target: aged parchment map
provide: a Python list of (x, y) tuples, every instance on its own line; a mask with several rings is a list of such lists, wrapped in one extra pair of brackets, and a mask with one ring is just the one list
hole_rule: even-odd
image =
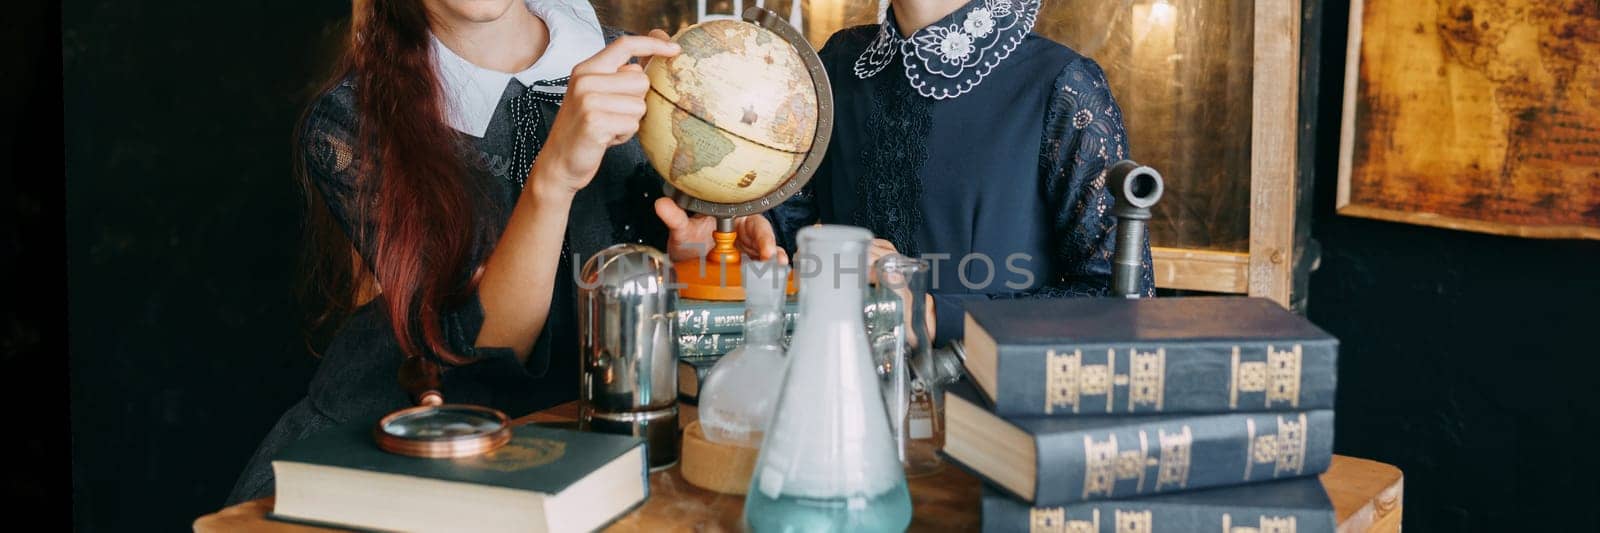
[(1562, 238), (1600, 238), (1600, 0), (1364, 0), (1353, 8), (1339, 192), (1339, 213), (1502, 234)]

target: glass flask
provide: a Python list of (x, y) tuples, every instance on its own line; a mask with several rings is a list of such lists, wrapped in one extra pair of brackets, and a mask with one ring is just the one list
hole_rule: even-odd
[(745, 502), (745, 521), (753, 531), (809, 532), (813, 531), (900, 532), (910, 524), (912, 508), (864, 330), (863, 307), (867, 270), (866, 253), (872, 234), (863, 228), (825, 225), (800, 229), (794, 265), (800, 282), (799, 314), (789, 350), (790, 364), (779, 393), (778, 404), (767, 428)]
[(781, 344), (785, 328), (784, 306), (789, 267), (774, 261), (760, 262), (745, 258), (742, 264), (742, 279), (745, 297), (745, 318), (743, 324), (743, 344), (718, 360), (708, 375), (700, 396), (699, 422), (707, 438), (715, 442), (755, 448), (761, 444), (762, 435), (777, 400), (775, 391), (779, 390), (788, 363)]
[(908, 477), (936, 473), (943, 464), (937, 453), (943, 446), (942, 404), (937, 403), (941, 381), (932, 367), (934, 356), (927, 324), (927, 306), (930, 265), (928, 261), (897, 254), (890, 254), (878, 260), (873, 267), (878, 301), (895, 301), (902, 312), (876, 315), (871, 328), (873, 349), (884, 397), (899, 455)]

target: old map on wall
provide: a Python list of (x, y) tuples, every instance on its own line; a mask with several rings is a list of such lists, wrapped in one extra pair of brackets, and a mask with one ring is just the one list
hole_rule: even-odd
[(1600, 239), (1600, 0), (1355, 0), (1352, 5), (1338, 197), (1340, 214), (1528, 237)]

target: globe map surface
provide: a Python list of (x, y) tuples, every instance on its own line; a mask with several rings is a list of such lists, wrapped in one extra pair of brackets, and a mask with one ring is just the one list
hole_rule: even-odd
[(755, 200), (777, 189), (793, 175), (812, 146), (817, 128), (818, 108), (815, 86), (797, 50), (778, 35), (752, 23), (719, 19), (688, 27), (672, 39), (683, 47), (677, 57), (652, 60), (646, 69), (652, 85), (646, 98), (647, 110), (638, 134), (651, 165), (675, 188), (696, 198), (714, 203), (733, 204)]

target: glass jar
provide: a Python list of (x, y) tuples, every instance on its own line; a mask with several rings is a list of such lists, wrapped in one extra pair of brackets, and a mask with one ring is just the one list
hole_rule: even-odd
[(789, 267), (773, 261), (760, 262), (745, 258), (742, 262), (742, 279), (745, 297), (745, 318), (743, 324), (743, 344), (718, 360), (707, 377), (699, 399), (699, 421), (705, 435), (710, 441), (752, 448), (758, 447), (777, 400), (776, 390), (781, 386), (787, 363), (782, 345), (785, 329), (784, 305)]
[(872, 329), (872, 342), (884, 396), (900, 458), (909, 477), (936, 473), (943, 463), (938, 454), (944, 438), (942, 405), (936, 400), (940, 390), (939, 381), (929, 367), (934, 357), (927, 321), (927, 306), (930, 262), (898, 254), (890, 254), (878, 260), (873, 269), (878, 301), (897, 302), (901, 313), (877, 315)]
[(866, 337), (862, 313), (867, 274), (866, 251), (873, 235), (863, 228), (824, 225), (804, 228), (798, 234), (799, 249), (794, 264), (800, 283), (799, 314), (789, 350), (790, 363), (760, 451), (745, 502), (745, 521), (753, 531), (851, 531), (855, 532), (902, 531), (910, 524), (912, 508)]

